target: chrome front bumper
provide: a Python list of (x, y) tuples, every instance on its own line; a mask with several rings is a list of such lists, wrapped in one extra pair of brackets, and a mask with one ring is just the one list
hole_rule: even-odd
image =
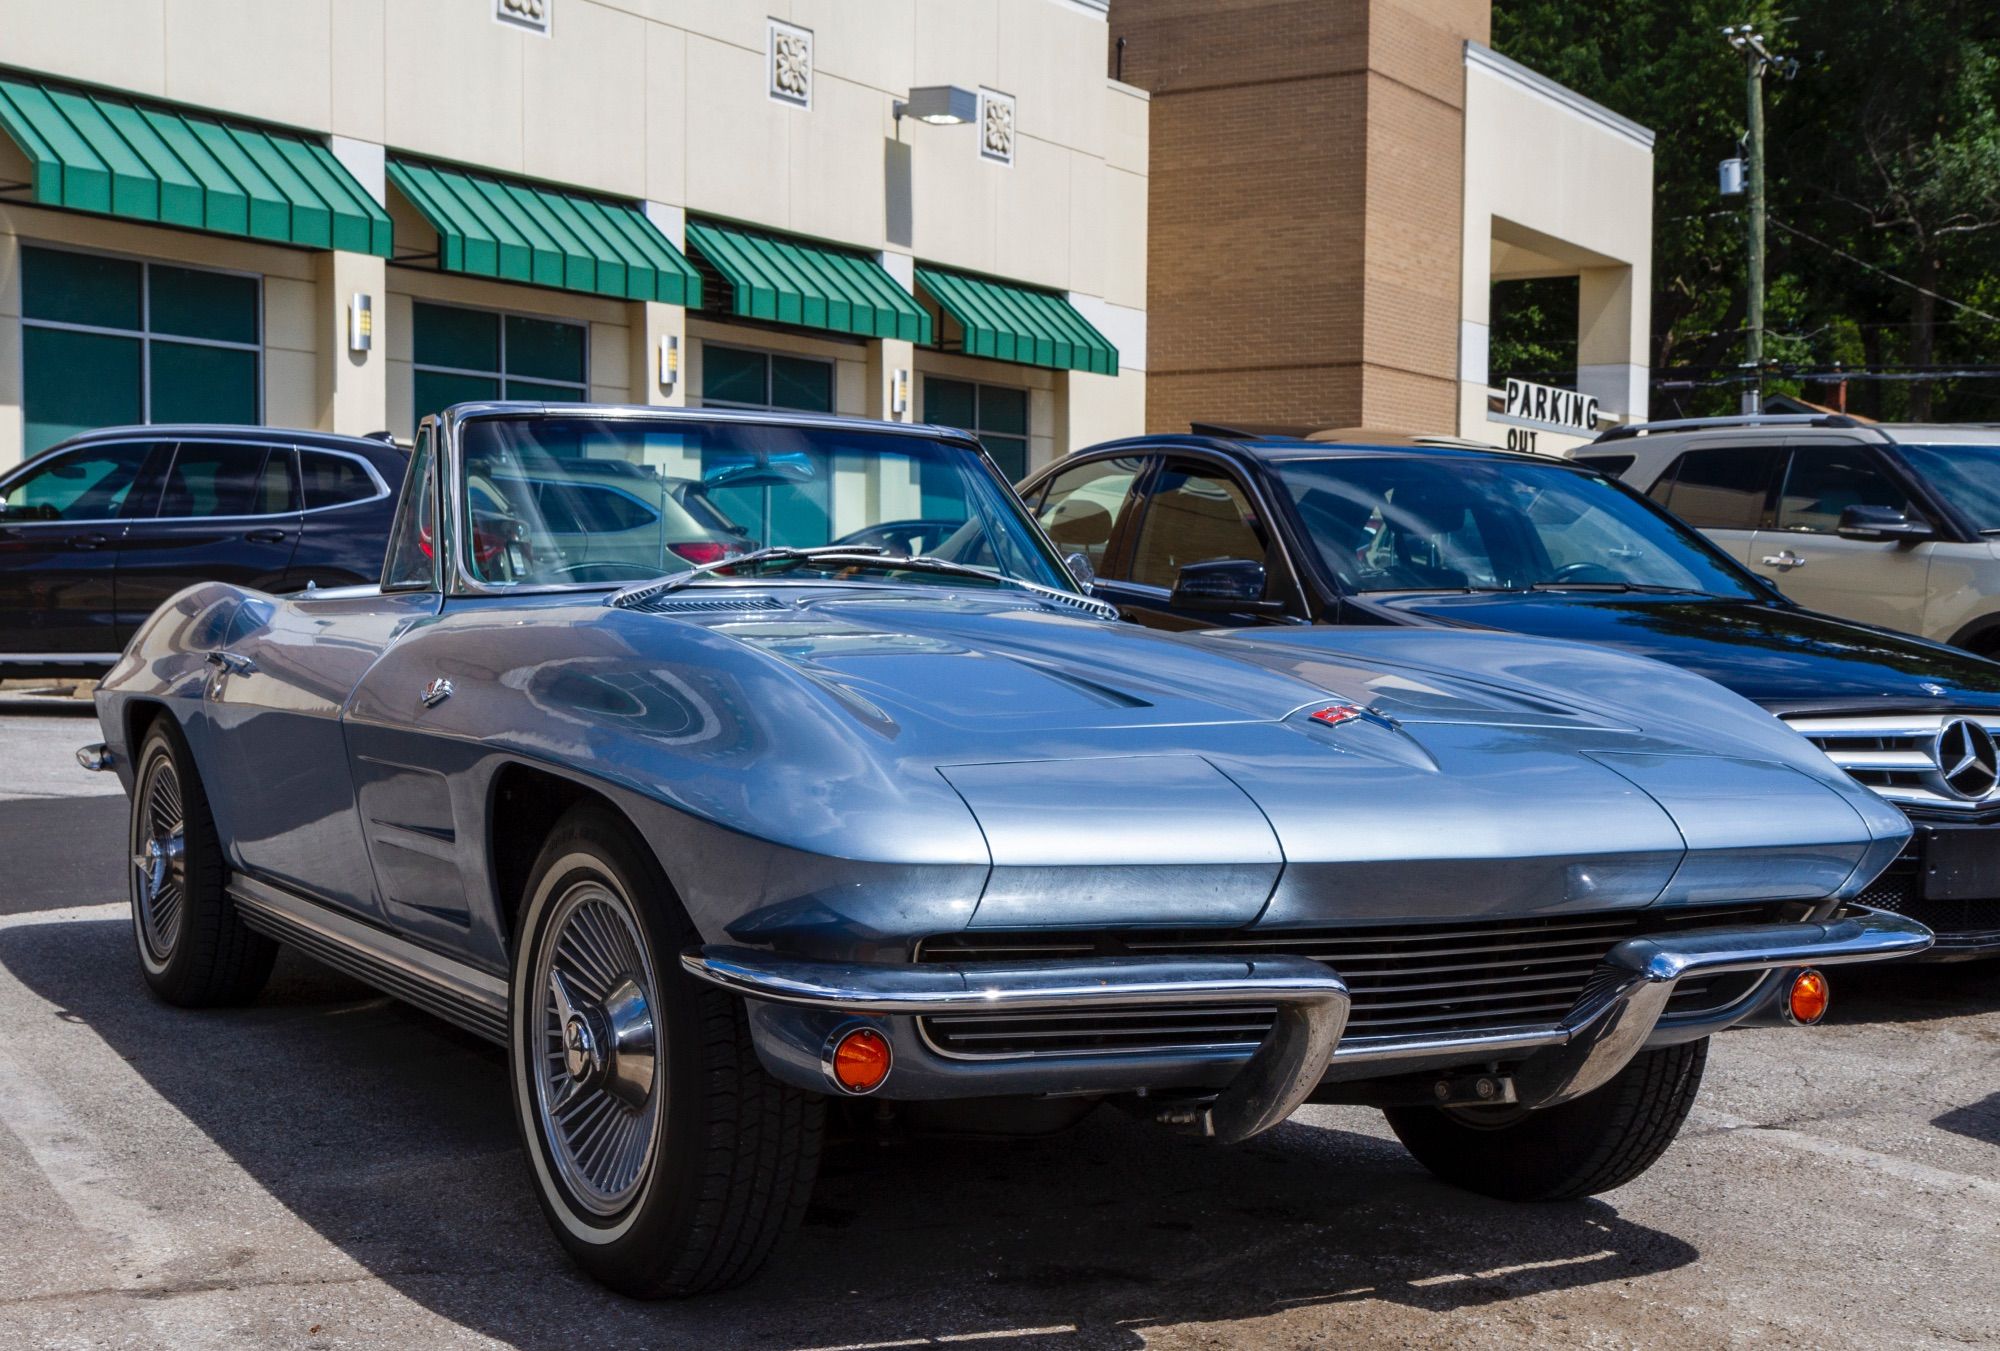
[[(1244, 1140), (1281, 1122), (1308, 1098), (1334, 1064), (1353, 1060), (1384, 1076), (1444, 1067), (1508, 1061), (1514, 1100), (1531, 1107), (1550, 1106), (1589, 1092), (1610, 1080), (1647, 1045), (1681, 979), (1732, 973), (1883, 960), (1923, 952), (1934, 941), (1929, 929), (1899, 915), (1848, 904), (1826, 921), (1701, 930), (1627, 939), (1610, 949), (1572, 1009), (1553, 1027), (1342, 1042), (1351, 999), (1337, 971), (1305, 957), (1194, 957), (1070, 959), (988, 965), (890, 965), (799, 960), (741, 947), (710, 945), (681, 959), (691, 975), (752, 1000), (849, 1017), (894, 1019), (967, 1012), (1078, 1013), (1114, 1007), (1239, 1005), (1277, 1008), (1272, 1029), (1204, 1111), (1200, 1125), (1223, 1141)], [(1144, 1082), (1145, 1051), (1100, 1060), (1101, 1074), (1070, 1063), (1045, 1091), (1112, 1091)], [(993, 1091), (972, 1066), (965, 1066), (964, 1096), (983, 1096)], [(891, 1073), (885, 1095), (896, 1096), (896, 1075)]]

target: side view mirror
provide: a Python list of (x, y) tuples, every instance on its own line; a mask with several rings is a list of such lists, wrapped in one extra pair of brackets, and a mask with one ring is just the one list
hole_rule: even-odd
[(1846, 507), (1839, 519), (1835, 532), (1843, 538), (1866, 541), (1889, 541), (1911, 543), (1934, 537), (1935, 531), (1929, 523), (1889, 507), (1862, 505)]
[(1088, 556), (1079, 550), (1066, 555), (1063, 560), (1065, 565), (1081, 587), (1088, 593), (1096, 579), (1094, 567)]
[(1169, 602), (1172, 608), (1199, 611), (1247, 613), (1277, 613), (1283, 609), (1282, 602), (1265, 599), (1266, 569), (1262, 563), (1238, 559), (1218, 559), (1184, 565), (1178, 572)]

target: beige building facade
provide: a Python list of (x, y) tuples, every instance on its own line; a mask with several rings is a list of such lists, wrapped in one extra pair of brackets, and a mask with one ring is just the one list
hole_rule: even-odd
[(85, 427), (120, 421), (214, 420), (410, 436), (419, 417), (461, 397), (777, 406), (973, 426), (1010, 471), (1143, 426), (1147, 343), (1148, 96), (1107, 77), (1105, 7), (1083, 0), (365, 0), (0, 0), (0, 469)]
[[(1147, 423), (1152, 431), (1185, 431), (1192, 421), (1283, 430), (1371, 427), (1557, 450), (1588, 434), (1553, 420), (1551, 409), (1595, 408), (1593, 427), (1645, 416), (1652, 162), (1650, 133), (1490, 50), (1490, 0), (1112, 0), (1109, 29), (1123, 78), (1151, 93)], [(1573, 274), (1579, 281), (1579, 368), (1571, 385), (1543, 393), (1528, 418), (1506, 411), (1507, 371), (1490, 369), (1489, 300), (1494, 283)]]

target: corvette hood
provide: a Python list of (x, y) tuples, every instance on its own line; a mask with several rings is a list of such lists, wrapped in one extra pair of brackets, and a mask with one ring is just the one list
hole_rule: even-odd
[[(811, 789), (817, 829), (785, 843), (844, 856), (959, 858), (989, 866), (972, 925), (1295, 923), (1519, 912), (1828, 894), (1888, 861), (1908, 824), (1766, 713), (1704, 679), (1616, 652), (1507, 634), (1433, 629), (1278, 629), (1177, 635), (1077, 616), (1021, 600), (907, 589), (769, 588), (739, 610), (705, 607), (671, 623), (630, 615), (663, 655), (699, 645), (706, 669), (731, 668), (773, 741), (826, 767)], [(778, 805), (767, 794), (754, 809), (766, 829)]]

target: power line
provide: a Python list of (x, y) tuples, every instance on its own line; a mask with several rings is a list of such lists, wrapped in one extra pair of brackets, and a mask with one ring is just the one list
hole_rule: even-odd
[(1892, 273), (1773, 217), (1769, 222), (1788, 234), (1809, 242), (1886, 279), (1958, 309), (1978, 316), (1990, 322), (2000, 323), (2000, 317), (1922, 286)]

